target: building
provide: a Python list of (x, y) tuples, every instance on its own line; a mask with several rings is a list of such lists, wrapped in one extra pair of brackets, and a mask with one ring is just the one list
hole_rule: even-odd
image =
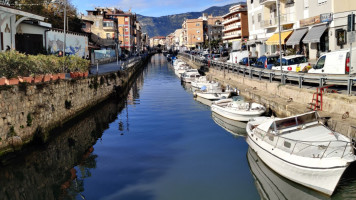
[(222, 39), (224, 43), (230, 43), (236, 41), (240, 41), (244, 38), (248, 38), (249, 36), (247, 7), (246, 3), (240, 3), (238, 4), (233, 6), (229, 8), (229, 13), (223, 16), (222, 15), (223, 21), (222, 23), (224, 27), (223, 31), (224, 35)]
[(174, 50), (175, 46), (175, 33), (173, 33), (169, 34), (166, 38), (166, 46), (167, 50)]
[(152, 48), (160, 46), (163, 46), (163, 48), (166, 44), (166, 37), (162, 36), (157, 36), (150, 38), (150, 47)]
[(185, 47), (192, 50), (195, 49), (201, 49), (205, 41), (204, 33), (206, 33), (207, 29), (207, 22), (200, 18), (201, 19), (188, 19), (184, 21), (182, 25), (183, 33), (183, 42)]
[(177, 29), (174, 33), (174, 39), (175, 49), (173, 50), (182, 50), (183, 46), (183, 29)]
[(45, 17), (22, 11), (2, 3), (0, 6), (0, 51), (4, 51), (9, 48), (18, 50), (24, 53), (34, 54), (41, 53), (45, 50), (45, 39), (46, 31), (51, 28), (51, 24), (45, 23)]
[[(347, 43), (346, 24), (347, 26), (347, 15), (356, 10), (356, 1), (344, 0), (305, 0), (301, 1), (289, 0), (280, 0), (280, 15), (282, 38), (282, 51), (293, 54), (298, 53), (302, 53), (312, 60), (316, 59), (324, 52), (332, 51), (350, 47)], [(249, 16), (249, 27), (250, 35), (248, 44), (253, 55), (258, 55), (271, 54), (279, 52), (278, 17), (277, 10), (277, 0), (263, 0), (257, 1), (249, 0), (247, 1)]]
[(218, 40), (216, 41), (222, 40), (223, 35), (224, 25), (222, 24), (223, 20), (223, 17), (219, 16), (215, 16), (215, 17), (211, 15), (207, 16), (207, 15), (204, 16), (203, 14), (203, 20), (204, 18), (207, 22), (208, 28), (207, 33), (207, 37), (211, 39), (209, 40)]
[(142, 37), (141, 42), (142, 40), (141, 44), (142, 42), (143, 51), (147, 51), (148, 49), (150, 40), (147, 33), (142, 33)]
[[(94, 10), (88, 10), (87, 12), (87, 16), (81, 16), (81, 17), (83, 21), (84, 22), (83, 27), (85, 27), (84, 31), (88, 33), (91, 33), (90, 38), (94, 45), (98, 46), (102, 49), (110, 49), (115, 50), (116, 44), (117, 46), (118, 30), (118, 23), (116, 19), (109, 18), (107, 15), (107, 10), (102, 8), (97, 8)], [(90, 26), (90, 31), (88, 27), (88, 26)]]

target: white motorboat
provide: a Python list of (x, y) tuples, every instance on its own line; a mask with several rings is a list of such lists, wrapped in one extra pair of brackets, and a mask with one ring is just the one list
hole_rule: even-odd
[(238, 121), (244, 121), (246, 122), (253, 118), (260, 116), (266, 111), (266, 108), (262, 105), (261, 104), (245, 102), (243, 98), (240, 96), (235, 96), (232, 98), (219, 100), (214, 102), (211, 107), (211, 110), (227, 118)]
[(181, 79), (183, 82), (187, 82), (190, 83), (195, 80), (195, 79), (200, 77), (200, 75), (197, 69), (188, 69), (182, 74), (181, 75)]
[(175, 70), (175, 74), (180, 78), (182, 74), (188, 70), (189, 69), (191, 68), (187, 65), (181, 65)]
[(198, 78), (191, 82), (192, 86), (198, 88), (202, 88), (203, 86), (207, 86), (212, 85), (214, 87), (218, 87), (219, 85), (219, 83), (218, 82), (208, 81), (206, 77), (207, 76), (202, 76)]
[(212, 112), (212, 118), (216, 124), (217, 124), (223, 128), (228, 132), (232, 134), (233, 136), (237, 137), (241, 136), (245, 137), (246, 135), (246, 123), (240, 122), (226, 118), (214, 112)]
[(255, 180), (255, 184), (258, 192), (259, 192), (261, 199), (270, 200), (289, 200), (293, 199), (298, 200), (331, 200), (328, 197), (318, 192), (305, 187), (301, 185), (291, 181), (281, 176), (270, 169), (257, 155), (250, 147), (247, 153), (247, 158), (250, 170)]
[(218, 87), (211, 85), (207, 85), (209, 86), (203, 86), (200, 91), (196, 91), (194, 94), (195, 96), (211, 100), (215, 101), (216, 100), (226, 99), (230, 97), (231, 93), (230, 89), (224, 92), (222, 90), (220, 87)]
[(250, 146), (264, 162), (268, 166), (277, 173), (286, 178), (300, 184), (328, 195), (332, 195), (342, 175), (351, 162), (355, 162), (354, 148), (350, 139), (342, 135), (331, 130), (322, 123), (317, 112), (310, 112), (301, 115), (280, 119), (264, 117), (259, 117), (248, 122), (246, 129), (248, 135), (247, 141)]

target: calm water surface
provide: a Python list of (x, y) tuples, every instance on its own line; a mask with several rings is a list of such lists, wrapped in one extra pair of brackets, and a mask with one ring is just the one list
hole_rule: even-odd
[[(165, 59), (163, 55), (155, 55), (131, 88), (126, 101), (109, 100), (82, 119), (62, 130), (55, 139), (43, 147), (32, 150), (0, 168), (0, 185), (1, 199), (95, 199), (112, 200), (116, 199), (129, 200), (220, 200), (245, 199), (328, 199), (328, 198), (282, 178), (265, 166), (248, 147), (244, 137), (244, 124), (231, 122), (218, 115), (212, 115), (209, 107), (194, 99), (188, 85), (182, 85)], [(352, 177), (341, 183), (333, 199), (356, 199), (356, 179)], [(349, 174), (355, 174), (355, 167)]]

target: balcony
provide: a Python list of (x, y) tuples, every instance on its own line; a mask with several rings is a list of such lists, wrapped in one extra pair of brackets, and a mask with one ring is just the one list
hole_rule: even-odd
[(238, 24), (232, 26), (228, 26), (222, 30), (224, 31), (222, 32), (232, 31), (230, 30), (240, 29), (241, 27), (241, 23), (238, 23)]
[(241, 19), (240, 17), (235, 17), (230, 19), (229, 19), (222, 22), (223, 25), (237, 21)]
[(237, 33), (239, 34), (226, 35), (221, 38), (224, 40), (226, 40), (236, 38), (241, 38), (241, 33)]
[[(281, 15), (280, 21), (281, 25), (290, 24), (295, 23), (296, 21), (295, 13), (287, 13), (289, 14), (285, 14)], [(261, 24), (259, 25), (263, 28), (268, 28), (277, 27), (278, 25), (278, 17), (276, 17), (268, 20), (264, 20), (260, 22)]]
[(269, 5), (277, 3), (276, 2), (276, 0), (259, 0), (259, 3), (262, 5), (268, 6)]

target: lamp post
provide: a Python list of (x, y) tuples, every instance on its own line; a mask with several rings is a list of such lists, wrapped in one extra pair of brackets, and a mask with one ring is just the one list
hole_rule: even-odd
[(284, 80), (282, 66), (282, 53), (281, 49), (282, 51), (281, 42), (281, 33), (280, 18), (280, 0), (277, 0), (277, 7), (278, 23), (279, 37), (279, 41), (280, 57), (280, 64), (281, 76), (281, 80), (282, 84), (284, 84)]
[(61, 0), (52, 0), (51, 3), (55, 3), (64, 5), (64, 33), (63, 48), (63, 54), (65, 57), (66, 41), (66, 36), (67, 22), (66, 24), (67, 12), (66, 14), (67, 10), (67, 0), (59, 1)]

